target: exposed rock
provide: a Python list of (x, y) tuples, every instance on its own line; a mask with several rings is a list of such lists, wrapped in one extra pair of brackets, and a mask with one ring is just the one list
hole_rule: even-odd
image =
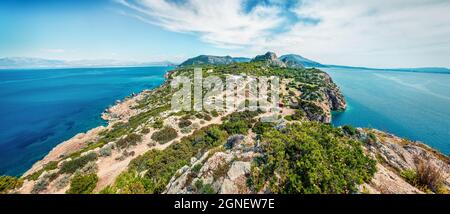
[[(417, 160), (423, 161), (431, 167), (438, 169), (445, 180), (443, 184), (445, 189), (450, 190), (450, 166), (448, 158), (442, 155), (438, 152), (423, 144), (409, 141), (387, 133), (376, 130), (366, 130), (359, 128), (357, 129), (357, 138), (364, 142), (367, 153), (379, 162), (377, 165), (377, 171), (371, 181), (367, 185), (377, 191), (374, 192), (387, 193), (393, 193), (400, 194), (405, 193), (409, 194), (422, 193), (424, 192), (408, 183), (399, 175), (406, 170), (417, 170)], [(367, 136), (372, 135), (372, 137)]]
[(253, 62), (266, 62), (266, 64), (270, 66), (274, 66), (283, 67), (283, 68), (287, 67), (285, 63), (278, 59), (278, 58), (275, 53), (271, 52), (267, 52), (267, 53), (263, 55), (259, 55), (255, 57), (252, 61)]

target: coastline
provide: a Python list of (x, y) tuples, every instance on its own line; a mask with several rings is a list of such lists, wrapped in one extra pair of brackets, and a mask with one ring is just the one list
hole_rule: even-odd
[[(88, 146), (88, 142), (97, 140), (103, 131), (111, 130), (115, 124), (122, 122), (126, 122), (132, 117), (141, 113), (142, 109), (134, 108), (138, 103), (142, 99), (147, 95), (154, 95), (161, 89), (168, 86), (167, 78), (171, 75), (172, 71), (168, 71), (165, 75), (166, 79), (161, 85), (151, 90), (144, 90), (137, 94), (117, 102), (105, 110), (102, 114), (102, 118), (108, 122), (107, 126), (99, 126), (84, 133), (80, 133), (56, 146), (41, 160), (35, 163), (28, 171), (21, 176), (23, 178), (43, 168), (49, 163), (53, 161), (60, 161), (64, 159), (69, 155), (78, 151)], [(164, 150), (172, 144), (193, 133), (194, 130), (187, 133), (182, 133), (180, 129), (175, 127), (180, 117), (173, 116), (166, 121), (166, 123), (176, 128), (179, 136), (168, 143), (149, 145), (152, 143), (151, 136), (156, 130), (151, 127), (148, 133), (143, 136), (143, 141), (126, 152), (133, 154), (119, 160), (122, 156), (122, 151), (113, 150), (112, 154), (107, 157), (101, 157), (95, 162), (98, 169), (97, 173), (99, 180), (93, 192), (98, 192), (113, 184), (117, 177), (126, 170), (133, 159), (153, 149), (160, 150)], [(376, 176), (371, 184), (364, 186), (361, 192), (368, 191), (371, 193), (382, 193), (379, 188), (385, 188), (393, 186), (400, 185), (397, 189), (392, 189), (387, 192), (423, 193), (404, 181), (399, 174), (405, 167), (400, 168), (393, 170), (388, 166), (384, 166), (380, 163)], [(388, 140), (383, 139), (375, 142), (377, 146), (371, 151), (367, 153), (377, 159), (379, 153), (384, 154), (386, 163), (396, 163), (400, 161), (402, 156), (412, 157), (409, 151), (402, 148), (398, 148), (397, 142), (391, 143), (392, 139), (400, 142), (400, 138), (388, 133), (381, 132), (376, 134)], [(318, 105), (325, 110), (326, 115), (322, 117), (312, 114), (311, 117), (323, 122), (327, 122), (329, 118), (326, 116), (331, 116), (331, 109), (346, 106), (344, 98), (340, 96), (338, 87), (326, 92), (328, 100)], [(443, 154), (430, 148), (426, 144), (416, 143), (420, 145), (415, 148), (414, 152), (424, 157), (432, 157), (432, 161), (444, 159), (448, 165), (448, 160)], [(27, 180), (19, 191), (19, 193), (31, 193), (36, 181)], [(69, 186), (61, 189), (55, 188), (55, 182), (49, 184), (49, 188), (41, 193), (65, 193)], [(198, 129), (214, 124), (221, 124), (222, 118), (227, 114), (223, 114), (205, 123), (198, 127)], [(81, 153), (81, 156), (91, 152), (99, 152), (100, 148), (97, 148)], [(378, 130), (366, 130), (366, 134), (376, 132)], [(294, 111), (287, 111), (285, 116), (294, 114)], [(201, 120), (196, 119), (191, 121), (197, 125)], [(405, 166), (411, 167), (411, 161), (406, 165)], [(412, 148), (409, 142), (404, 144)], [(115, 142), (107, 142), (108, 145)], [(328, 81), (333, 82), (330, 77)], [(168, 115), (170, 111), (163, 114)], [(437, 165), (442, 165), (440, 161)], [(448, 179), (446, 183), (450, 183)]]
[[(50, 151), (40, 160), (34, 163), (27, 171), (22, 174), (22, 178), (27, 176), (37, 171), (47, 164), (52, 161), (57, 161), (63, 159), (65, 156), (78, 151), (86, 146), (86, 142), (92, 141), (100, 136), (98, 136), (102, 131), (109, 130), (118, 122), (125, 122), (131, 117), (139, 113), (139, 110), (133, 108), (139, 100), (143, 98), (145, 94), (157, 89), (162, 86), (159, 86), (153, 89), (146, 89), (142, 91), (137, 94), (131, 94), (127, 97), (121, 100), (116, 101), (115, 104), (109, 107), (101, 114), (101, 118), (107, 122), (107, 126), (98, 126), (87, 131), (79, 133), (67, 140), (62, 142), (56, 146)], [(166, 81), (165, 82), (160, 85), (164, 85)]]

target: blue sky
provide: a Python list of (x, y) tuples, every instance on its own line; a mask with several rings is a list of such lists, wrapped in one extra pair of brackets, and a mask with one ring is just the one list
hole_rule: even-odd
[(366, 0), (304, 0), (300, 1), (268, 0), (226, 0), (222, 1), (210, 0), (79, 0), (75, 1), (61, 0), (19, 1), (1, 0), (0, 5), (0, 57), (9, 57), (16, 56), (71, 60), (92, 59), (108, 59), (142, 61), (154, 61), (169, 60), (179, 62), (186, 58), (201, 54), (243, 56), (252, 57), (270, 50), (278, 54), (295, 53), (323, 63), (375, 67), (422, 67), (435, 66), (450, 67), (450, 0)]

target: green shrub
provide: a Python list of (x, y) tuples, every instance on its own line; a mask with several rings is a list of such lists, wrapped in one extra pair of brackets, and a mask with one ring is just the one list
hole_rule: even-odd
[(142, 134), (148, 134), (150, 131), (150, 129), (146, 127), (144, 127), (141, 131)]
[(93, 152), (88, 154), (72, 160), (64, 162), (61, 167), (59, 172), (60, 174), (69, 173), (69, 174), (73, 173), (78, 169), (82, 168), (84, 166), (89, 162), (97, 159), (97, 154)]
[(144, 178), (139, 175), (134, 171), (125, 171), (120, 174), (117, 178), (113, 186), (109, 186), (101, 191), (100, 193), (105, 194), (111, 194), (115, 193), (124, 194), (140, 194), (149, 193), (146, 189), (147, 186), (151, 184), (149, 180)]
[(25, 177), (25, 179), (30, 180), (36, 181), (44, 171), (48, 171), (53, 170), (57, 168), (59, 162), (57, 161), (50, 161), (41, 169)]
[(202, 168), (202, 164), (197, 164), (195, 165), (194, 165), (191, 171), (196, 174), (198, 174), (199, 173), (201, 168)]
[(151, 137), (151, 139), (160, 143), (160, 144), (164, 144), (176, 138), (178, 135), (177, 131), (173, 128), (167, 126), (162, 129), (153, 133)]
[(229, 135), (238, 134), (246, 134), (251, 126), (253, 124), (249, 124), (247, 121), (241, 120), (239, 121), (234, 121), (232, 122), (228, 121), (222, 124), (223, 129), (227, 131)]
[(205, 113), (204, 118), (206, 121), (211, 121), (212, 119), (212, 117), (210, 115), (206, 114)]
[(70, 188), (65, 192), (68, 194), (91, 194), (94, 189), (95, 188), (98, 181), (98, 177), (95, 173), (84, 175), (83, 175), (79, 173), (75, 174), (71, 181), (70, 186)]
[(111, 155), (112, 153), (112, 146), (106, 146), (102, 147), (99, 151), (99, 155), (103, 157), (106, 157)]
[(356, 134), (356, 129), (350, 125), (344, 125), (342, 128), (345, 133), (351, 136), (357, 135)]
[(252, 174), (248, 182), (251, 187), (258, 191), (267, 184), (270, 191), (274, 193), (352, 193), (357, 191), (357, 185), (361, 184), (370, 180), (376, 170), (375, 166), (376, 162), (365, 155), (362, 148), (361, 142), (356, 141), (344, 136), (341, 130), (328, 125), (315, 122), (305, 122), (301, 124), (296, 123), (287, 125), (286, 129), (280, 130), (273, 129), (264, 133), (261, 144), (263, 156), (254, 161), (252, 169)]
[(179, 128), (183, 128), (188, 127), (193, 123), (188, 119), (184, 119), (182, 117), (178, 123)]
[(217, 193), (214, 189), (211, 184), (204, 184), (202, 180), (200, 179), (196, 181), (194, 185), (195, 189), (198, 194), (215, 194)]
[(47, 179), (41, 179), (37, 181), (34, 185), (31, 191), (32, 194), (36, 194), (41, 192), (46, 189), (47, 189), (49, 182)]
[(369, 133), (368, 136), (370, 141), (372, 142), (376, 142), (377, 140), (377, 138), (375, 134), (373, 133)]
[(427, 163), (422, 160), (417, 160), (417, 165), (415, 170), (411, 169), (404, 170), (400, 174), (407, 182), (421, 190), (425, 192), (432, 192), (440, 194), (441, 193), (447, 193), (447, 192), (444, 186), (444, 178), (440, 170), (433, 165), (429, 163)]
[(130, 146), (136, 145), (138, 142), (142, 141), (142, 136), (138, 134), (132, 133), (130, 134), (129, 134), (125, 137), (120, 139), (116, 142), (116, 146), (120, 149), (124, 149), (129, 147)]
[(285, 119), (289, 121), (300, 120), (304, 118), (306, 117), (304, 116), (306, 116), (304, 111), (296, 109), (294, 113), (294, 114), (286, 116)]
[(259, 122), (255, 123), (255, 124), (252, 129), (255, 133), (260, 135), (266, 132), (267, 131), (271, 130), (275, 125), (274, 123), (270, 122)]
[(218, 117), (219, 115), (217, 111), (218, 110), (214, 110), (210, 112), (213, 117)]
[(156, 129), (160, 129), (163, 128), (163, 123), (164, 125), (163, 120), (159, 119), (160, 120), (156, 120), (152, 126), (152, 127)]
[(13, 190), (17, 188), (19, 188), (23, 185), (23, 181), (20, 179), (16, 177), (8, 176), (0, 176), (0, 194), (4, 194), (9, 192), (7, 191)]

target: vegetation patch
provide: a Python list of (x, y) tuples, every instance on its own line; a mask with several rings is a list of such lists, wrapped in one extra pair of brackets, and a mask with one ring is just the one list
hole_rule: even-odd
[(400, 174), (407, 182), (421, 190), (425, 192), (444, 193), (448, 193), (444, 186), (445, 179), (441, 173), (441, 169), (440, 169), (432, 164), (421, 159), (416, 159), (417, 165), (415, 170), (411, 169), (405, 170), (400, 173)]
[(204, 184), (202, 180), (200, 179), (195, 182), (194, 187), (196, 191), (197, 194), (215, 194), (217, 193), (214, 189), (211, 184)]
[(68, 173), (71, 174), (75, 172), (76, 170), (81, 168), (85, 166), (88, 162), (93, 161), (97, 159), (97, 154), (92, 152), (88, 154), (72, 160), (64, 162), (61, 167), (59, 171), (60, 174)]
[(124, 149), (130, 147), (128, 146), (132, 146), (137, 145), (137, 143), (142, 141), (142, 136), (138, 134), (132, 133), (130, 134), (129, 134), (125, 137), (120, 139), (116, 142), (116, 146), (120, 149)]
[[(220, 129), (215, 125), (214, 125), (196, 131), (191, 135), (182, 139), (180, 142), (173, 143), (163, 151), (159, 150), (151, 150), (140, 156), (132, 160), (129, 165), (129, 170), (123, 173), (130, 178), (122, 180), (118, 179), (113, 186), (104, 191), (111, 191), (115, 193), (122, 193), (123, 191), (127, 191), (125, 187), (132, 185), (138, 185), (144, 188), (143, 192), (148, 193), (162, 193), (171, 178), (176, 172), (180, 168), (185, 165), (189, 165), (191, 156), (200, 156), (210, 149), (218, 146), (224, 143), (228, 136), (227, 133)], [(143, 171), (147, 172), (142, 177), (138, 175)]]
[(4, 194), (9, 192), (11, 190), (15, 190), (13, 189), (20, 188), (23, 184), (23, 180), (20, 179), (20, 178), (9, 176), (0, 176), (0, 194)]
[(151, 139), (160, 143), (160, 144), (164, 144), (174, 139), (178, 136), (177, 132), (174, 128), (167, 126), (162, 129), (153, 133), (151, 137)]
[(65, 192), (68, 194), (91, 194), (94, 189), (95, 188), (98, 181), (98, 176), (94, 173), (83, 175), (79, 173), (78, 173), (76, 174), (75, 174), (71, 181), (70, 186), (70, 188)]
[(252, 167), (252, 174), (248, 182), (249, 186), (255, 190), (258, 191), (267, 185), (268, 189), (274, 193), (352, 193), (357, 191), (357, 185), (370, 180), (375, 172), (375, 161), (364, 155), (361, 143), (345, 136), (341, 129), (334, 128), (328, 125), (315, 122), (305, 122), (301, 124), (291, 124), (281, 131), (274, 129), (263, 134), (262, 142), (263, 156), (255, 160)]

